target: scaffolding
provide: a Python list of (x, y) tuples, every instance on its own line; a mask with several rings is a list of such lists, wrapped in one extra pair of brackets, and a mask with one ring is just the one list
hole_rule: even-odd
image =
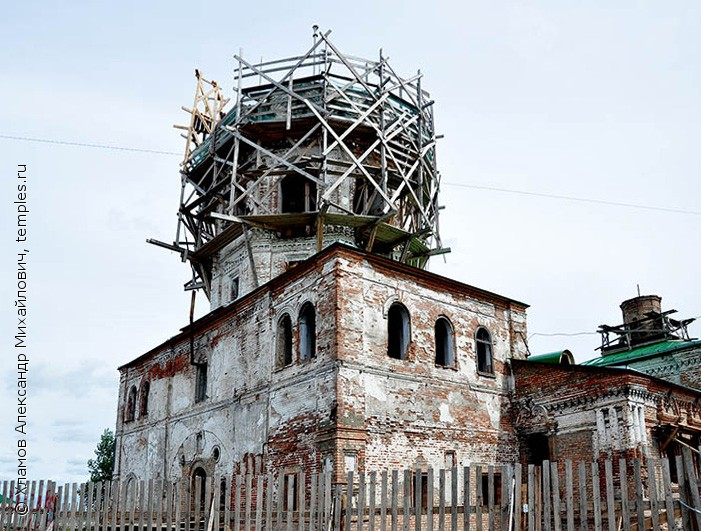
[(181, 166), (181, 193), (176, 234), (172, 245), (153, 240), (149, 242), (177, 251), (192, 265), (193, 279), (185, 289), (203, 289), (210, 297), (213, 257), (224, 247), (254, 227), (285, 236), (316, 235), (317, 251), (322, 249), (324, 232), (339, 227), (352, 231), (357, 247), (423, 268), (430, 256), (450, 252), (441, 245), (438, 220), (438, 196), (440, 180), (436, 165), (436, 136), (434, 130), (433, 101), (422, 87), (422, 73), (404, 79), (397, 74), (381, 51), (376, 61), (343, 54), (329, 39), (330, 31), (322, 33), (315, 26), (313, 44), (304, 55), (254, 64), (235, 54), (235, 101), (225, 113), (226, 100), (215, 82), (205, 81), (197, 71), (197, 94), (187, 127), (185, 158)]

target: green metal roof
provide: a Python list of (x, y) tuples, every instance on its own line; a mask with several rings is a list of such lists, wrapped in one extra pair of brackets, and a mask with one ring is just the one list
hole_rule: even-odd
[(573, 356), (569, 350), (565, 349), (565, 350), (542, 354), (529, 356), (527, 361), (532, 361), (536, 362), (554, 364), (562, 364), (563, 355), (566, 359), (571, 360)]
[(648, 358), (672, 353), (676, 351), (694, 348), (701, 348), (701, 340), (695, 341), (664, 341), (651, 345), (647, 345), (629, 350), (625, 350), (614, 354), (605, 355), (583, 362), (582, 365), (595, 366), (618, 366)]

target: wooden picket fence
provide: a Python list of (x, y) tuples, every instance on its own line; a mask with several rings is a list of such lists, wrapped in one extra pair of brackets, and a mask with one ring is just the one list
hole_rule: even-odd
[(169, 483), (158, 480), (57, 485), (54, 481), (33, 481), (20, 497), (13, 481), (0, 482), (0, 531), (30, 530), (69, 531), (392, 531), (544, 531), (695, 530), (701, 530), (701, 507), (697, 461), (688, 449), (671, 463), (666, 459), (601, 461), (593, 463), (545, 462), (541, 465), (473, 465), (443, 470), (413, 470), (348, 473), (344, 483), (335, 483), (330, 473), (285, 472)]

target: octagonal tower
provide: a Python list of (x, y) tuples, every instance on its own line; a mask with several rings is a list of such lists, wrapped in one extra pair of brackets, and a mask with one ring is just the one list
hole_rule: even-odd
[(316, 26), (313, 46), (300, 56), (254, 64), (237, 55), (235, 100), (231, 105), (216, 82), (206, 80), (196, 71), (197, 90), (189, 126), (183, 127), (187, 141), (185, 158), (181, 166), (182, 190), (174, 243), (150, 242), (176, 251), (192, 265), (193, 277), (185, 289), (204, 289), (213, 309), (249, 292), (337, 240), (423, 269), (431, 255), (450, 252), (441, 245), (438, 229), (439, 174), (437, 170), (432, 100), (422, 86), (420, 73), (408, 78), (399, 77), (381, 51), (376, 61), (344, 55)]

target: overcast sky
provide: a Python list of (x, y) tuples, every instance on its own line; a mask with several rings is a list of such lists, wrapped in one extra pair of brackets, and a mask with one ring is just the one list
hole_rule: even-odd
[[(397, 72), (408, 77), (420, 69), (435, 104), (439, 167), (443, 180), (442, 238), (454, 253), (433, 260), (432, 271), (530, 304), (528, 330), (533, 354), (570, 348), (580, 362), (596, 355), (598, 325), (620, 323), (620, 302), (641, 293), (662, 295), (664, 309), (678, 309), (680, 318), (701, 316), (699, 232), (701, 228), (699, 135), (701, 126), (701, 4), (694, 1), (600, 1), (322, 2), (313, 0), (302, 3), (274, 1), (264, 4), (233, 2), (13, 2), (4, 6), (1, 22), (0, 144), (3, 256), (1, 261), (3, 362), (0, 368), (0, 478), (16, 479), (16, 396), (15, 328), (16, 257), (14, 196), (17, 164), (27, 164), (29, 191), (29, 343), (28, 458), (32, 478), (79, 482), (88, 477), (87, 464), (104, 428), (115, 429), (119, 366), (173, 335), (187, 322), (188, 296), (181, 290), (190, 273), (176, 255), (144, 243), (150, 237), (172, 242), (175, 232), (180, 156), (15, 140), (6, 137), (23, 137), (181, 153), (185, 143), (171, 125), (187, 121), (179, 107), (192, 105), (195, 67), (221, 83), (232, 96), (234, 52), (254, 61), (302, 54), (312, 44), (312, 24), (334, 30), (330, 38), (344, 53), (375, 59), (381, 47)], [(544, 197), (538, 194), (594, 200), (590, 202)], [(200, 315), (208, 308), (203, 296), (197, 298)]]

